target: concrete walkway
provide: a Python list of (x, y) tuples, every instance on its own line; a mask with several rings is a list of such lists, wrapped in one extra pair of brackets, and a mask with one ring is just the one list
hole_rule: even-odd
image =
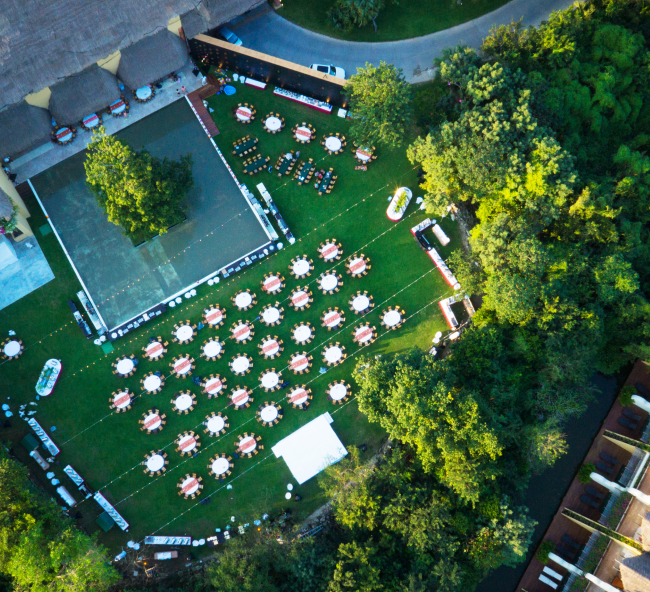
[(432, 61), (444, 48), (452, 47), (461, 43), (478, 48), (493, 25), (507, 24), (523, 17), (523, 22), (528, 25), (536, 25), (547, 19), (552, 12), (566, 8), (572, 4), (573, 0), (514, 0), (494, 11), (476, 19), (449, 29), (413, 39), (393, 42), (367, 43), (352, 42), (331, 38), (302, 28), (280, 17), (273, 11), (263, 14), (258, 18), (234, 27), (245, 47), (262, 52), (303, 65), (314, 63), (329, 63), (345, 68), (348, 77), (367, 62), (377, 64), (382, 60), (402, 68), (408, 81), (415, 82), (430, 79), (433, 75)]

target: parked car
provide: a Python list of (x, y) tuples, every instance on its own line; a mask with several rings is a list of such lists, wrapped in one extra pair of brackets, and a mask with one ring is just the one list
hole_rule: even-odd
[(331, 65), (314, 64), (310, 64), (310, 68), (322, 73), (328, 74), (334, 76), (345, 79), (345, 69)]
[(224, 26), (218, 30), (218, 34), (226, 41), (233, 44), (238, 46), (242, 46), (243, 44), (240, 38), (233, 32), (228, 28)]

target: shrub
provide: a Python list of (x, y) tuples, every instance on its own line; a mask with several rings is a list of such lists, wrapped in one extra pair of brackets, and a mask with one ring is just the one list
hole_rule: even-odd
[(619, 397), (619, 401), (623, 407), (627, 407), (633, 405), (632, 395), (636, 394), (634, 387), (630, 386), (625, 386), (621, 391)]
[(588, 484), (591, 480), (591, 476), (590, 478), (591, 473), (595, 471), (595, 466), (591, 463), (585, 463), (580, 469), (578, 473), (578, 479), (581, 483)]
[(555, 550), (555, 544), (547, 540), (542, 542), (537, 551), (535, 557), (540, 563), (545, 564), (549, 561), (549, 554)]

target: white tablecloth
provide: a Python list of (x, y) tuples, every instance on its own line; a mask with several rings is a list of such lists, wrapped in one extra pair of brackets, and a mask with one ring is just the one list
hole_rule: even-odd
[(191, 369), (192, 364), (190, 358), (183, 357), (176, 361), (175, 366), (174, 364), (174, 369), (177, 374), (184, 374), (188, 373)]
[(231, 367), (234, 372), (243, 373), (250, 368), (250, 360), (245, 356), (238, 356), (232, 360)]
[(344, 398), (347, 394), (347, 387), (343, 384), (336, 384), (330, 389), (329, 393), (331, 398), (335, 400), (340, 400)]
[(238, 308), (243, 309), (249, 307), (252, 303), (252, 295), (248, 292), (240, 292), (235, 298), (235, 304)]
[(357, 275), (363, 273), (366, 269), (366, 262), (364, 258), (358, 257), (350, 261), (348, 269), (352, 275)]
[(164, 457), (159, 454), (154, 454), (146, 461), (146, 465), (148, 469), (152, 472), (158, 471), (164, 467)]
[(225, 426), (225, 422), (222, 416), (215, 416), (209, 419), (206, 426), (209, 431), (213, 433), (217, 433), (221, 431)]
[(175, 331), (175, 335), (179, 342), (183, 342), (191, 340), (193, 336), (193, 330), (191, 326), (187, 325), (182, 325)]
[(182, 493), (186, 495), (190, 495), (198, 491), (199, 487), (199, 483), (197, 479), (193, 477), (190, 477), (182, 482), (182, 488), (181, 486)]
[(290, 395), (290, 399), (291, 403), (298, 405), (302, 404), (308, 400), (308, 393), (304, 388), (298, 387), (292, 391)]
[(215, 340), (216, 341), (210, 341), (203, 346), (203, 353), (208, 357), (213, 357), (218, 355), (221, 353), (222, 349), (221, 345), (219, 341)]
[(20, 351), (20, 344), (17, 340), (12, 340), (5, 344), (3, 349), (4, 353), (7, 357), (13, 357), (17, 355)]
[(323, 318), (324, 324), (328, 327), (334, 327), (341, 323), (341, 316), (339, 312), (335, 311), (331, 311), (326, 314)]
[(307, 368), (309, 364), (309, 360), (305, 355), (299, 354), (291, 358), (290, 366), (292, 370), (297, 371), (303, 370)]
[(336, 346), (331, 346), (326, 349), (324, 353), (325, 358), (328, 363), (332, 364), (338, 362), (342, 357), (343, 353), (340, 347)]
[(196, 448), (196, 441), (193, 436), (188, 434), (182, 437), (179, 441), (179, 447), (181, 451), (188, 452)]
[(144, 381), (144, 388), (149, 392), (154, 392), (160, 387), (162, 382), (160, 377), (156, 375), (152, 375), (147, 377)]
[(397, 325), (401, 320), (401, 314), (395, 310), (391, 310), (384, 315), (383, 320), (385, 325), (389, 327)]
[(309, 273), (310, 269), (310, 264), (308, 260), (304, 259), (299, 259), (294, 262), (292, 266), (293, 273), (297, 277), (301, 277)]
[(370, 306), (370, 302), (369, 298), (365, 295), (357, 295), (353, 300), (352, 305), (355, 311), (361, 312), (366, 310)]
[(154, 359), (162, 355), (164, 348), (162, 343), (156, 341), (149, 343), (146, 347), (146, 354), (150, 359)]
[(207, 381), (205, 387), (206, 391), (211, 394), (215, 394), (221, 391), (223, 387), (222, 381), (218, 378), (212, 378)]
[(279, 276), (272, 275), (265, 279), (263, 284), (264, 288), (267, 293), (273, 293), (277, 291), (281, 288), (282, 283)]
[(263, 387), (270, 389), (274, 388), (278, 385), (279, 381), (279, 376), (276, 372), (270, 371), (262, 375), (261, 382)]
[(119, 374), (124, 375), (128, 374), (133, 370), (134, 366), (133, 360), (127, 358), (120, 360), (117, 364), (116, 369)]
[(193, 401), (191, 396), (184, 393), (180, 395), (175, 399), (175, 404), (178, 410), (183, 411), (189, 409), (192, 405)]
[(150, 98), (152, 94), (152, 90), (149, 86), (145, 86), (136, 90), (136, 97), (141, 100), (145, 100)]
[(280, 312), (278, 308), (274, 307), (270, 307), (263, 312), (263, 319), (265, 323), (269, 324), (274, 323), (278, 321), (280, 317)]
[(297, 128), (296, 133), (297, 137), (302, 140), (309, 140), (311, 137), (312, 133), (310, 129), (306, 127), (302, 126), (301, 126)]
[(321, 253), (324, 260), (329, 260), (333, 259), (339, 255), (339, 249), (337, 245), (333, 243), (327, 243), (323, 245)]
[(153, 430), (158, 428), (161, 425), (162, 421), (158, 414), (149, 414), (144, 420), (144, 427), (149, 430)]
[(249, 338), (251, 331), (249, 326), (245, 324), (240, 323), (233, 331), (233, 337), (238, 341), (242, 341)]
[(238, 389), (232, 393), (231, 399), (233, 403), (238, 406), (244, 405), (249, 400), (250, 396), (246, 389)]
[(292, 295), (291, 302), (294, 307), (299, 308), (304, 307), (309, 301), (309, 296), (307, 292), (303, 290), (298, 290)]
[(300, 342), (304, 342), (312, 336), (312, 332), (311, 328), (307, 325), (300, 325), (294, 329), (293, 336), (295, 341)]
[(266, 119), (265, 124), (268, 129), (272, 131), (276, 131), (280, 129), (282, 124), (281, 120), (275, 116), (271, 116)]
[(373, 331), (371, 327), (362, 326), (355, 329), (354, 336), (355, 340), (359, 343), (363, 343), (367, 342), (371, 339), (373, 335)]
[(254, 437), (248, 436), (241, 440), (239, 446), (240, 450), (245, 453), (249, 453), (253, 451), (256, 447), (257, 443)]
[(230, 464), (227, 458), (220, 457), (213, 462), (211, 467), (213, 472), (218, 475), (224, 474), (229, 470)]
[(206, 321), (210, 324), (216, 324), (220, 323), (223, 319), (223, 312), (219, 309), (209, 309), (206, 315)]
[(332, 291), (337, 287), (338, 283), (338, 279), (336, 274), (327, 274), (320, 279), (320, 286), (322, 290), (328, 291)]
[(272, 405), (265, 407), (261, 410), (260, 418), (261, 416), (262, 421), (267, 422), (273, 422), (278, 416), (278, 411), (276, 407)]
[(246, 107), (239, 107), (236, 111), (236, 118), (242, 121), (248, 121), (251, 119), (252, 113), (251, 109), (250, 109)]
[(114, 404), (116, 408), (121, 409), (127, 407), (131, 402), (131, 398), (129, 394), (125, 392), (120, 392), (115, 396), (114, 400)]
[(325, 144), (326, 148), (331, 151), (334, 152), (338, 151), (341, 147), (342, 143), (340, 139), (334, 136), (331, 136), (326, 139)]
[(356, 151), (356, 155), (358, 159), (363, 161), (366, 162), (370, 160), (371, 156), (370, 154), (366, 154), (363, 152), (366, 152), (361, 150), (363, 149), (359, 149)]

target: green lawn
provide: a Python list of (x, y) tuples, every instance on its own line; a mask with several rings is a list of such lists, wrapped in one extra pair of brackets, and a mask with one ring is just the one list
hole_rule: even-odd
[[(326, 411), (334, 414), (333, 428), (347, 447), (367, 443), (369, 456), (386, 437), (379, 428), (366, 422), (354, 400), (344, 406), (333, 406), (324, 393), (331, 380), (345, 379), (355, 386), (352, 374), (360, 350), (351, 340), (351, 331), (361, 320), (348, 310), (349, 295), (365, 289), (373, 296), (377, 307), (363, 319), (376, 327), (381, 337), (363, 352), (374, 355), (404, 350), (415, 345), (428, 348), (434, 333), (447, 328), (435, 299), (450, 291), (431, 262), (418, 248), (408, 229), (426, 216), (411, 204), (402, 223), (390, 223), (385, 214), (387, 199), (398, 186), (410, 186), (418, 196), (415, 170), (405, 157), (405, 149), (382, 150), (367, 172), (355, 171), (351, 153), (328, 157), (318, 141), (301, 147), (290, 136), (293, 123), (307, 121), (317, 128), (318, 136), (331, 131), (348, 132), (348, 122), (334, 115), (326, 115), (273, 96), (272, 90), (260, 91), (237, 84), (236, 96), (215, 96), (208, 100), (221, 133), (215, 139), (240, 179), (259, 197), (254, 185), (264, 182), (298, 241), (215, 287), (199, 286), (198, 296), (169, 311), (158, 322), (146, 325), (114, 344), (116, 350), (106, 357), (73, 323), (66, 301), (80, 288), (53, 233), (38, 239), (57, 279), (0, 312), (1, 333), (14, 328), (28, 347), (20, 360), (0, 364), (0, 393), (6, 393), (17, 416), (17, 404), (33, 400), (35, 382), (45, 361), (52, 356), (63, 360), (63, 374), (52, 396), (39, 402), (37, 419), (50, 434), (62, 450), (57, 476), (79, 500), (78, 492), (61, 471), (69, 463), (113, 503), (133, 527), (126, 535), (116, 528), (99, 538), (116, 551), (130, 538), (138, 539), (148, 534), (190, 534), (196, 538), (211, 536), (215, 528), (234, 527), (290, 507), (300, 519), (325, 502), (314, 479), (293, 490), (304, 498), (300, 503), (285, 501), (286, 484), (293, 480), (283, 460), (274, 458), (270, 447), (305, 423)], [(160, 395), (140, 397), (129, 412), (112, 415), (107, 401), (112, 392), (124, 386), (138, 393), (140, 377), (152, 369), (168, 373), (171, 358), (184, 352), (196, 357), (196, 376), (218, 373), (227, 378), (229, 390), (238, 384), (256, 388), (260, 373), (268, 368), (284, 369), (291, 353), (307, 349), (314, 357), (311, 373), (297, 377), (285, 369), (282, 376), (293, 384), (308, 383), (315, 398), (305, 412), (284, 403), (282, 391), (266, 394), (257, 387), (249, 410), (226, 409), (226, 397), (208, 400), (191, 381), (170, 377)], [(333, 167), (339, 179), (331, 195), (319, 197), (313, 186), (298, 186), (295, 181), (266, 172), (247, 178), (241, 174), (242, 160), (231, 154), (232, 141), (246, 134), (259, 137), (259, 152), (275, 161), (282, 152), (300, 149), (300, 159), (311, 156), (323, 168)], [(186, 319), (199, 322), (203, 308), (214, 302), (227, 307), (226, 325), (218, 331), (206, 327), (189, 346), (172, 344), (161, 362), (142, 360), (134, 376), (124, 379), (112, 375), (111, 364), (119, 354), (140, 354), (150, 335), (170, 338), (174, 323)], [(315, 269), (310, 279), (314, 302), (310, 309), (296, 313), (284, 302), (285, 318), (281, 326), (269, 328), (257, 323), (254, 339), (248, 345), (234, 345), (227, 330), (237, 319), (253, 320), (266, 303), (287, 299), (294, 286), (306, 284), (287, 273), (291, 258), (304, 253), (314, 260)], [(208, 459), (219, 452), (233, 453), (237, 435), (246, 431), (262, 435), (265, 450), (253, 459), (236, 459), (230, 491), (208, 475)], [(317, 247), (327, 238), (336, 238), (343, 245), (344, 257), (336, 266), (345, 281), (338, 295), (322, 295), (313, 282), (329, 267), (317, 257)], [(171, 460), (166, 475), (155, 480), (145, 475), (139, 465), (148, 451), (165, 448)], [(229, 417), (230, 429), (220, 440), (204, 438), (201, 423), (210, 411), (222, 411)], [(264, 427), (255, 421), (256, 406), (268, 399), (283, 403), (284, 417), (276, 427)], [(201, 453), (195, 458), (180, 457), (173, 443), (179, 432), (193, 429), (201, 434)], [(331, 340), (345, 345), (349, 359), (320, 376), (322, 348)], [(202, 497), (194, 501), (179, 498), (176, 485), (187, 472), (201, 475), (205, 486)], [(138, 419), (154, 405), (167, 415), (167, 426), (159, 434), (147, 435), (139, 430)], [(372, 269), (365, 278), (351, 279), (345, 274), (344, 259), (359, 250), (371, 258)], [(391, 305), (403, 307), (409, 320), (396, 331), (386, 334), (379, 323), (382, 310)], [(258, 354), (258, 343), (267, 333), (283, 338), (285, 349), (280, 358), (266, 361)], [(208, 337), (217, 335), (226, 342), (225, 355), (213, 363), (199, 358), (200, 344)], [(339, 333), (330, 333), (319, 325), (323, 311), (336, 305), (346, 312), (346, 324)], [(171, 397), (186, 388), (197, 395), (198, 405), (189, 415), (179, 416), (172, 411)], [(286, 286), (278, 297), (266, 296), (259, 287), (265, 273), (278, 270), (286, 277)], [(308, 321), (317, 329), (313, 343), (299, 347), (291, 341), (290, 329), (298, 321)], [(232, 375), (227, 364), (233, 355), (244, 351), (254, 358), (254, 368), (245, 378)], [(237, 312), (230, 299), (238, 290), (249, 288), (257, 294), (258, 305), (248, 312)], [(231, 110), (240, 101), (254, 104), (259, 118), (246, 127), (234, 121)], [(288, 125), (280, 134), (271, 135), (262, 130), (263, 115), (272, 110), (281, 114)], [(92, 500), (79, 504), (82, 526), (94, 533), (99, 508)], [(439, 249), (444, 258), (459, 245), (457, 226), (448, 219), (441, 223), (452, 239), (451, 247)], [(17, 443), (27, 431), (24, 423), (16, 417), (3, 437)], [(28, 203), (34, 229), (46, 222), (36, 203)], [(44, 474), (16, 443), (14, 449), (44, 482)], [(210, 505), (196, 504), (212, 493)]]
[(351, 41), (372, 42), (393, 41), (417, 37), (452, 27), (486, 14), (505, 4), (508, 0), (433, 0), (402, 0), (396, 5), (387, 0), (387, 5), (377, 18), (377, 34), (372, 23), (361, 29), (354, 29), (348, 33), (335, 28), (328, 17), (327, 12), (336, 0), (283, 0), (283, 7), (276, 11), (279, 15), (300, 26), (328, 36)]

